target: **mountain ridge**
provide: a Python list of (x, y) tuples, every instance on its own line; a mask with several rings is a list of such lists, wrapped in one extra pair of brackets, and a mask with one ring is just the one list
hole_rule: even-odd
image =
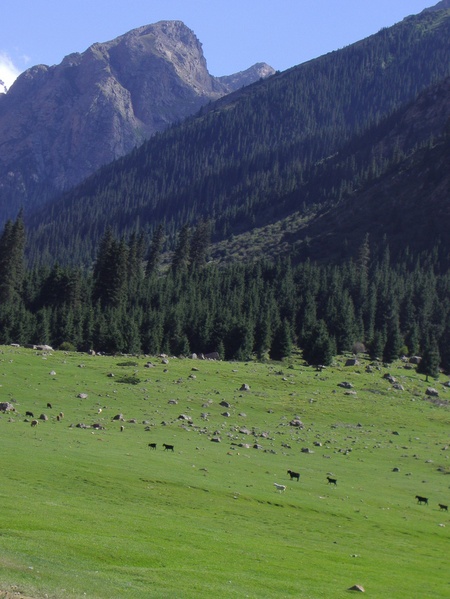
[(20, 75), (7, 93), (0, 95), (0, 184), (1, 195), (0, 216), (3, 221), (14, 214), (20, 206), (31, 207), (77, 184), (103, 165), (126, 154), (157, 132), (197, 111), (201, 106), (255, 80), (271, 75), (275, 70), (262, 62), (238, 74), (217, 78), (209, 74), (201, 44), (193, 32), (180, 21), (161, 21), (155, 24), (139, 27), (108, 42), (92, 44), (86, 51), (67, 55), (58, 66), (35, 65)]
[[(28, 221), (34, 250), (64, 260), (77, 254), (89, 265), (97, 241), (104, 227), (113, 226), (119, 235), (128, 235), (139, 226), (148, 231), (164, 222), (171, 237), (182, 224), (194, 224), (199, 218), (212, 219), (215, 242), (275, 222), (291, 214), (324, 210), (337, 203), (370, 177), (383, 175), (393, 158), (378, 151), (355, 161), (351, 154), (346, 162), (339, 163), (340, 155), (348, 144), (370, 131), (374, 138), (365, 138), (369, 148), (379, 139), (374, 127), (384, 123), (409, 103), (416, 101), (418, 94), (450, 75), (449, 56), (450, 12), (444, 10), (422, 13), (349, 46), (234, 92), (206, 106), (183, 123), (155, 136), (138, 149), (95, 174), (74, 190)], [(419, 133), (424, 120), (416, 130), (407, 127), (399, 139), (399, 151), (408, 154), (415, 150), (415, 145), (427, 142), (427, 135), (440, 135), (442, 126)], [(82, 238), (76, 248), (74, 244), (77, 236)]]

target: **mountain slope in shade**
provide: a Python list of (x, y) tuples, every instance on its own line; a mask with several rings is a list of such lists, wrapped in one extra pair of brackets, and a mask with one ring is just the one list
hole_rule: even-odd
[(195, 112), (206, 103), (274, 72), (268, 65), (261, 63), (233, 76), (215, 78), (209, 74), (200, 43), (192, 31), (179, 21), (165, 21), (133, 30), (112, 41), (94, 44), (84, 52), (69, 55), (57, 66), (40, 65), (30, 68), (17, 79), (7, 94), (0, 94), (0, 216), (2, 220), (15, 214), (20, 206), (32, 206), (78, 183), (101, 166), (127, 153), (157, 132)]

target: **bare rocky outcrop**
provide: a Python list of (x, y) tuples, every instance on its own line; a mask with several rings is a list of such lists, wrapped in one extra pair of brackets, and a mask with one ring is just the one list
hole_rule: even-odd
[(122, 156), (165, 127), (194, 113), (203, 105), (260, 78), (272, 74), (274, 70), (262, 63), (234, 76), (216, 78), (209, 74), (201, 44), (193, 32), (180, 21), (162, 21), (155, 24), (137, 28), (109, 42), (92, 44), (85, 52), (69, 54), (58, 66), (37, 65), (21, 74), (6, 94), (0, 93), (0, 187), (1, 191), (0, 220), (16, 216), (18, 206), (25, 206), (39, 195), (44, 200), (76, 185), (101, 166)]

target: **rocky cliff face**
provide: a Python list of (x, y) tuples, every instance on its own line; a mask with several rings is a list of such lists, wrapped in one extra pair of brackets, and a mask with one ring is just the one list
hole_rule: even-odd
[(15, 216), (20, 205), (27, 210), (60, 192), (73, 186), (103, 165), (129, 152), (153, 134), (169, 125), (194, 113), (205, 104), (275, 71), (263, 63), (231, 77), (214, 78), (209, 74), (200, 43), (192, 31), (179, 21), (164, 21), (136, 29), (110, 42), (94, 44), (84, 52), (71, 54), (57, 66), (38, 65), (24, 72), (16, 81), (7, 94), (0, 94), (0, 221)]

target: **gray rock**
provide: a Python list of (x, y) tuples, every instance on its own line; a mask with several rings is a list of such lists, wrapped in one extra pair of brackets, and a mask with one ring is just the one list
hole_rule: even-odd
[[(201, 44), (193, 32), (180, 21), (161, 21), (131, 31), (111, 41), (95, 44), (82, 53), (75, 52), (65, 57), (59, 65), (38, 65), (30, 68), (19, 76), (7, 94), (2, 94), (2, 110), (0, 114), (0, 181), (7, 218), (15, 217), (19, 206), (25, 206), (45, 188), (54, 195), (79, 183), (100, 167), (128, 153), (156, 133), (198, 111), (200, 107), (248, 84), (274, 73), (273, 69), (264, 64), (255, 65), (246, 71), (227, 77), (213, 77), (208, 71)], [(43, 193), (42, 202), (48, 197)]]

